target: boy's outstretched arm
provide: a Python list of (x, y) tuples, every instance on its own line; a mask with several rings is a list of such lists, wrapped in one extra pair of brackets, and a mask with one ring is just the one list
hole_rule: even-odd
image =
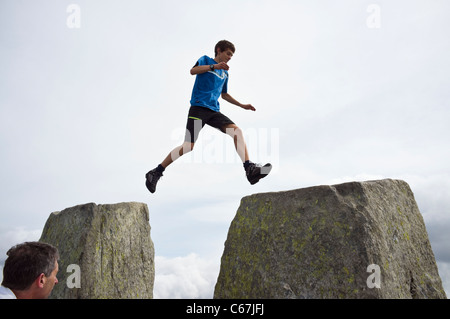
[(245, 109), (248, 110), (256, 111), (256, 109), (250, 104), (243, 104), (239, 102), (230, 95), (231, 94), (226, 93), (222, 93), (221, 96), (223, 99), (232, 104), (236, 105)]
[[(199, 66), (195, 66), (190, 70), (190, 74), (193, 75), (205, 73), (211, 70), (210, 67), (210, 65), (197, 65)], [(214, 64), (214, 69), (218, 70), (219, 69), (229, 70), (229, 66), (224, 62), (221, 62), (217, 64)]]

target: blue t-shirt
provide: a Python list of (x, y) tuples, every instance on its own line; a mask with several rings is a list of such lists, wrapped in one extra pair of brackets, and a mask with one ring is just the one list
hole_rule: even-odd
[[(206, 107), (214, 111), (219, 112), (220, 110), (220, 105), (218, 100), (222, 93), (227, 93), (228, 73), (226, 70), (220, 69), (222, 70), (215, 70), (206, 72), (201, 74), (197, 74), (191, 97), (191, 106), (197, 106)], [(215, 60), (205, 55), (198, 60), (195, 66), (202, 65), (207, 65), (218, 64)]]

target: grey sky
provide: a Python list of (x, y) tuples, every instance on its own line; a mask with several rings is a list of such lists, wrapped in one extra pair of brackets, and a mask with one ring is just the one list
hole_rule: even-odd
[[(0, 163), (1, 176), (0, 213), (0, 261), (11, 245), (28, 238), (37, 238), (50, 212), (87, 202), (108, 203), (135, 201), (148, 203), (157, 259), (175, 273), (185, 271), (184, 264), (199, 267), (197, 279), (204, 273), (208, 279), (197, 291), (200, 296), (210, 298), (228, 228), (242, 197), (257, 192), (285, 190), (316, 185), (379, 178), (401, 178), (410, 184), (425, 220), (448, 295), (450, 287), (450, 247), (446, 230), (450, 225), (450, 165), (450, 77), (449, 1), (351, 1), (192, 1), (33, 1), (1, 0), (0, 5)], [(188, 72), (200, 55), (212, 55), (215, 42), (227, 38), (236, 45), (236, 54), (230, 62), (229, 93), (238, 100), (255, 105), (257, 112), (244, 111), (222, 100), (220, 109), (242, 128), (248, 139), (251, 159), (256, 162), (272, 161), (275, 167), (271, 175), (253, 187), (248, 184), (229, 138), (206, 127), (194, 152), (167, 168), (155, 194), (150, 195), (144, 185), (144, 174), (155, 166), (182, 140), (194, 77)], [(73, 2), (80, 7), (81, 28), (68, 28), (66, 9)], [(161, 288), (159, 296), (176, 297), (167, 281), (170, 276), (161, 269), (157, 283)], [(367, 21), (373, 12), (366, 11), (372, 3), (380, 9), (380, 28), (371, 28)]]

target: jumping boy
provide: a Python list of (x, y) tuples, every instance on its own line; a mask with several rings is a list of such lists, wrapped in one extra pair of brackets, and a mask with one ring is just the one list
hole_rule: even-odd
[(237, 126), (227, 117), (220, 112), (220, 105), (218, 99), (221, 97), (228, 102), (247, 110), (257, 110), (250, 104), (243, 104), (234, 99), (228, 92), (228, 72), (229, 68), (228, 63), (235, 51), (234, 45), (230, 41), (222, 40), (217, 43), (215, 47), (215, 59), (205, 56), (201, 57), (190, 71), (191, 75), (197, 75), (192, 93), (186, 128), (186, 134), (184, 143), (169, 153), (162, 163), (145, 175), (146, 179), (146, 186), (151, 193), (155, 192), (157, 183), (166, 168), (177, 159), (183, 155), (193, 150), (196, 140), (201, 129), (207, 124), (231, 136), (234, 140), (236, 150), (243, 163), (248, 181), (253, 185), (268, 174), (272, 167), (269, 163), (263, 166), (250, 162), (248, 153), (241, 129)]

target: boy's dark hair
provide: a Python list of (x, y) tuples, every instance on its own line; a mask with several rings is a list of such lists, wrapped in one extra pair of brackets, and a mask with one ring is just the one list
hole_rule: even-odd
[(5, 262), (3, 269), (3, 280), (2, 285), (10, 289), (19, 290), (25, 290), (31, 286), (34, 281), (40, 274), (44, 273), (48, 278), (55, 269), (55, 263), (59, 258), (59, 251), (53, 246), (45, 243), (37, 242), (26, 242), (12, 247), (7, 252), (8, 257)]
[(235, 46), (230, 42), (226, 40), (220, 40), (216, 45), (214, 50), (215, 54), (216, 57), (218, 54), (217, 50), (220, 49), (222, 53), (224, 51), (225, 51), (229, 49), (234, 53), (235, 51)]

